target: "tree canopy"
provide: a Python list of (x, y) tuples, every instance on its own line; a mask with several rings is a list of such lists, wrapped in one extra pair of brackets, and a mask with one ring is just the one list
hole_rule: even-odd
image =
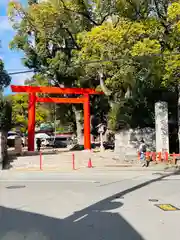
[[(133, 1), (119, 0), (115, 1), (111, 0), (104, 1), (94, 0), (89, 2), (85, 0), (79, 1), (48, 0), (43, 2), (29, 1), (29, 5), (24, 9), (18, 2), (10, 2), (9, 7), (9, 17), (13, 24), (16, 34), (10, 45), (12, 49), (21, 49), (25, 54), (24, 63), (28, 68), (33, 69), (37, 75), (49, 80), (47, 83), (62, 87), (91, 87), (104, 90), (105, 95), (103, 101), (95, 100), (98, 112), (92, 107), (93, 114), (101, 116), (101, 121), (105, 114), (107, 116), (110, 127), (115, 130), (119, 129), (121, 122), (136, 126), (141, 125), (152, 125), (154, 117), (153, 112), (154, 101), (165, 99), (169, 101), (167, 92), (174, 91), (179, 83), (179, 74), (180, 60), (179, 45), (180, 23), (179, 19), (180, 1), (160, 0), (156, 0), (152, 1), (148, 0), (131, 0)], [(72, 113), (75, 109), (70, 107), (68, 111)], [(76, 108), (79, 112), (82, 107)]]
[[(24, 133), (27, 131), (28, 121), (28, 95), (26, 94), (14, 94), (16, 95), (11, 95), (7, 96), (7, 100), (11, 103), (13, 111), (12, 114), (12, 127), (17, 128), (18, 126), (20, 131)], [(40, 104), (37, 104), (36, 109), (36, 125), (39, 126), (41, 125), (39, 124), (46, 122), (46, 121), (48, 118), (49, 111), (46, 108), (46, 107)]]
[(9, 85), (11, 81), (11, 77), (8, 74), (4, 67), (4, 64), (2, 60), (0, 58), (0, 126), (1, 130), (9, 130), (11, 127), (11, 115), (12, 111), (10, 103), (4, 99), (3, 94), (4, 88), (8, 86)]
[(4, 67), (4, 64), (2, 60), (0, 58), (0, 89), (1, 93), (3, 91), (5, 87), (9, 86), (10, 82), (11, 82), (11, 78), (8, 74)]

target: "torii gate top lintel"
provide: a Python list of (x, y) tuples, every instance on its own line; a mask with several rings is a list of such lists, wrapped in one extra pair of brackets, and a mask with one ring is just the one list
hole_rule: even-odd
[(57, 87), (39, 86), (23, 86), (11, 85), (11, 88), (12, 92), (17, 92), (21, 93), (25, 92), (30, 93), (40, 93), (63, 94), (94, 94), (105, 94), (101, 91), (97, 91), (93, 89), (87, 88), (63, 88)]

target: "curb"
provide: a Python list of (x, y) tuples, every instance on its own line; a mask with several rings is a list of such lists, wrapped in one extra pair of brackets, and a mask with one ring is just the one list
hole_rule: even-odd
[(41, 171), (39, 168), (21, 168), (17, 169), (13, 169), (8, 172), (72, 172), (77, 170), (64, 169), (50, 168), (43, 169)]
[(74, 169), (76, 170), (70, 169), (65, 169), (49, 168), (43, 169), (41, 170), (37, 168), (30, 169), (26, 168), (13, 169), (8, 172), (37, 172), (41, 173), (46, 172), (55, 172), (60, 173), (64, 172), (73, 173), (79, 173), (86, 172), (84, 173), (91, 172), (125, 172), (125, 171), (128, 172), (171, 172), (175, 170), (173, 169), (156, 169), (150, 168), (152, 169), (139, 168), (133, 169), (135, 168), (110, 168), (112, 169), (104, 168), (99, 168), (94, 167), (90, 169), (86, 168)]

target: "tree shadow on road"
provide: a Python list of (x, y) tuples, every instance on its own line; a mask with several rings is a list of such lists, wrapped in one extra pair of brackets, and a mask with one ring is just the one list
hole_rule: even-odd
[[(0, 239), (3, 240), (60, 240), (103, 240), (109, 240), (111, 239), (116, 240), (123, 239), (143, 240), (140, 234), (119, 214), (115, 210), (123, 205), (122, 203), (110, 201), (109, 199), (105, 199), (88, 207), (84, 209), (74, 213), (68, 217), (63, 219), (54, 218), (34, 213), (27, 212), (4, 207), (0, 207)], [(52, 207), (53, 209), (53, 202)]]
[[(155, 179), (147, 181), (141, 184), (136, 185), (130, 188), (113, 195), (90, 206), (79, 211), (75, 212), (71, 215), (63, 219), (55, 218), (30, 212), (3, 207), (0, 207), (0, 239), (3, 240), (59, 240), (97, 240), (132, 240), (141, 240), (145, 239), (119, 214), (119, 208), (123, 206), (123, 203), (119, 202), (120, 198), (131, 192), (135, 191), (150, 184), (160, 181), (175, 174), (179, 174), (180, 170), (175, 172), (163, 175)], [(53, 209), (53, 201), (51, 206)]]
[(75, 213), (68, 217), (64, 219), (59, 219), (23, 211), (2, 207), (1, 208), (1, 214), (0, 237), (1, 240), (24, 240), (22, 239), (31, 240), (72, 240), (78, 240), (82, 239), (91, 240), (93, 239), (98, 240), (107, 240), (114, 239), (112, 240), (127, 239), (139, 240), (143, 239), (137, 231), (124, 219), (117, 213), (111, 213), (106, 211), (118, 208), (123, 204), (114, 202), (104, 202), (99, 204), (95, 204), (89, 208)]

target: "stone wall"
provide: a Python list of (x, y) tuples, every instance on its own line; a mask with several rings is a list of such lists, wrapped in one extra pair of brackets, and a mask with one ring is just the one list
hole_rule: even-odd
[(155, 149), (155, 129), (149, 128), (138, 129), (140, 128), (136, 129), (123, 130), (115, 134), (115, 153), (123, 158), (123, 160), (129, 156), (130, 158), (134, 157), (135, 160), (137, 157), (137, 152), (140, 144), (140, 140), (143, 138), (147, 146), (148, 150), (154, 151)]

